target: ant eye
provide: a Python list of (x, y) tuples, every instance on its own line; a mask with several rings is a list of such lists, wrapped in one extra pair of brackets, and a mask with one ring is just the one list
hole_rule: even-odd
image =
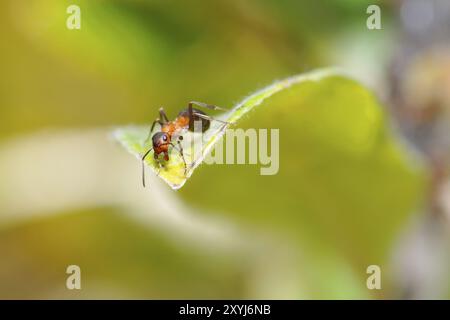
[(164, 142), (165, 141), (167, 141), (167, 136), (165, 134), (163, 137)]

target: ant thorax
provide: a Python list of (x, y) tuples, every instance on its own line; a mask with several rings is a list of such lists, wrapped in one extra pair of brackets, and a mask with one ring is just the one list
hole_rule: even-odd
[[(188, 127), (184, 127), (186, 128), (178, 128), (172, 135), (171, 140), (174, 141), (183, 140), (183, 135), (185, 135), (188, 131)], [(180, 138), (181, 136), (181, 140)]]
[(184, 130), (184, 127), (177, 125), (179, 124), (175, 121), (172, 121), (165, 124), (161, 127), (161, 132), (164, 132), (168, 134), (171, 138), (171, 140), (177, 138), (177, 136), (180, 136)]

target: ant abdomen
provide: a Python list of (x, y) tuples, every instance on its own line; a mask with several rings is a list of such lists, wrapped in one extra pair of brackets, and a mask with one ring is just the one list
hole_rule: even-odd
[(195, 127), (194, 126), (195, 122), (201, 121), (202, 125), (202, 132), (203, 132), (207, 131), (210, 127), (210, 120), (203, 118), (200, 117), (196, 114), (206, 115), (203, 111), (193, 108), (194, 114), (193, 112), (192, 118), (193, 116), (193, 121), (191, 121), (188, 109), (183, 110), (179, 113), (178, 117), (182, 117), (188, 119), (189, 121), (189, 131), (194, 132)]

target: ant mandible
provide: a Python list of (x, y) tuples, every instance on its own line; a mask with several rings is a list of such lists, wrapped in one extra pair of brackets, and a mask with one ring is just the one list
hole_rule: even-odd
[(161, 130), (152, 135), (152, 146), (142, 157), (142, 183), (145, 188), (145, 171), (144, 160), (153, 149), (154, 151), (154, 157), (160, 167), (162, 166), (159, 160), (159, 155), (163, 153), (165, 161), (169, 161), (169, 145), (176, 149), (174, 144), (172, 141), (176, 140), (176, 143), (179, 148), (179, 152), (184, 163), (185, 175), (187, 170), (187, 167), (183, 152), (183, 149), (180, 142), (183, 138), (182, 134), (188, 130), (194, 133), (194, 125), (196, 121), (201, 121), (202, 126), (201, 127), (202, 133), (209, 129), (211, 120), (217, 121), (225, 124), (229, 124), (228, 122), (212, 118), (200, 110), (193, 108), (194, 105), (212, 110), (221, 110), (226, 111), (228, 110), (217, 106), (195, 101), (192, 101), (188, 103), (188, 108), (181, 111), (173, 121), (170, 122), (162, 106), (159, 110), (160, 117), (153, 122), (148, 135), (145, 141), (147, 141), (150, 137), (157, 122), (161, 126)]

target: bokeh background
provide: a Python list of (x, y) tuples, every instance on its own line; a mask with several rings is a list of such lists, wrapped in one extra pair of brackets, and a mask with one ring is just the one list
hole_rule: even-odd
[[(244, 0), (116, 0), (112, 1), (48, 0), (9, 0), (0, 2), (0, 298), (50, 299), (147, 298), (153, 299), (176, 298), (364, 299), (403, 298), (450, 298), (450, 187), (448, 180), (450, 137), (450, 3), (445, 0), (369, 1), (361, 0)], [(151, 124), (162, 105), (172, 117), (192, 99), (230, 107), (255, 90), (283, 77), (329, 66), (338, 66), (355, 80), (335, 78), (276, 95), (239, 123), (238, 128), (280, 128), (280, 173), (274, 176), (260, 176), (256, 165), (201, 166), (181, 190), (175, 192), (156, 177), (150, 177), (149, 189), (140, 187), (140, 163), (109, 137), (114, 127), (132, 124)], [(82, 290), (66, 289), (66, 267), (72, 264), (81, 266)], [(379, 265), (382, 272), (382, 290), (369, 290), (366, 286), (368, 265)], [(377, 4), (381, 7), (382, 30), (369, 30), (366, 26), (368, 5)], [(81, 30), (66, 29), (67, 7), (73, 3), (81, 7)]]

